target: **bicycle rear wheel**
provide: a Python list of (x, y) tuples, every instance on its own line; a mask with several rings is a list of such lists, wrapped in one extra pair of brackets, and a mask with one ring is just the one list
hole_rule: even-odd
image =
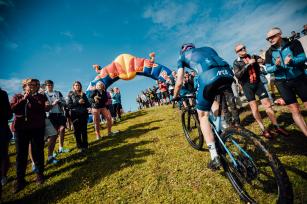
[(181, 117), (182, 125), (184, 132), (185, 137), (189, 143), (194, 149), (198, 150), (202, 150), (204, 139), (201, 130), (199, 122), (197, 112), (194, 110), (186, 109), (184, 110), (183, 111)]
[(253, 203), (293, 203), (293, 193), (292, 186), (289, 180), (289, 178), (285, 170), (277, 156), (271, 153), (261, 140), (253, 133), (245, 129), (233, 128), (227, 128), (221, 136), (227, 148), (232, 154), (233, 158), (227, 154), (223, 147), (219, 147), (221, 151), (221, 162), (228, 178), (239, 195), (244, 202)]

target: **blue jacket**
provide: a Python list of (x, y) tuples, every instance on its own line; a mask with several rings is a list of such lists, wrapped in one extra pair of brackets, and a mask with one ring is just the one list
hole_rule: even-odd
[(119, 104), (117, 103), (121, 104), (121, 97), (120, 93), (113, 93), (112, 96), (112, 104)]
[[(267, 72), (272, 73), (274, 73), (276, 81), (277, 80), (287, 80), (294, 79), (304, 74), (306, 56), (304, 52), (303, 48), (300, 42), (297, 40), (290, 41), (286, 39), (282, 39), (282, 45), (280, 49), (275, 48), (274, 46), (271, 46), (266, 52), (265, 62), (266, 66)], [(290, 63), (287, 66), (284, 62), (285, 58), (289, 55), (290, 55), (292, 59)], [(281, 65), (276, 67), (275, 62), (278, 57), (280, 57), (281, 61)]]

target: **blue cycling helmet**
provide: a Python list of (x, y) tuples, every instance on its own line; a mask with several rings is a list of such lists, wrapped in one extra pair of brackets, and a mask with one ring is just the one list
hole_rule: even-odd
[(192, 43), (186, 43), (181, 46), (180, 54), (184, 53), (184, 52), (193, 48), (195, 48), (195, 45)]

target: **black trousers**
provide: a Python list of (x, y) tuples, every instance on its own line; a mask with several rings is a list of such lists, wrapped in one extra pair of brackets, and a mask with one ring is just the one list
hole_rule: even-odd
[(24, 181), (28, 158), (28, 152), (30, 142), (31, 144), (33, 160), (38, 170), (38, 174), (43, 174), (44, 168), (44, 128), (35, 128), (37, 129), (32, 129), (16, 131), (15, 133), (16, 137), (16, 150), (17, 154), (16, 159), (17, 179), (18, 183)]
[(88, 140), (87, 129), (87, 125), (88, 115), (81, 115), (77, 117), (72, 117), (72, 119), (74, 130), (74, 135), (76, 140), (77, 146), (77, 148), (88, 148)]
[[(0, 124), (0, 168), (1, 176), (5, 176), (3, 175), (6, 174), (7, 171), (9, 166), (9, 161), (8, 150), (9, 142), (11, 138), (12, 133), (11, 133), (9, 128), (7, 124)], [(1, 200), (2, 192), (2, 186), (0, 183), (0, 198)]]

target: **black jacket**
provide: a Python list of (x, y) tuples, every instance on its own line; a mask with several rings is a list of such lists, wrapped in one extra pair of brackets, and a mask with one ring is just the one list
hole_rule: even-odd
[[(234, 73), (240, 84), (241, 82), (242, 86), (243, 84), (250, 83), (250, 78), (248, 70), (250, 69), (250, 65), (244, 64), (246, 63), (242, 60), (244, 59), (239, 57), (234, 61), (233, 66)], [(256, 61), (253, 65), (255, 70), (256, 76), (256, 82), (257, 84), (260, 80), (260, 67), (258, 63), (257, 63), (257, 59), (258, 59), (261, 57), (254, 55), (253, 54), (252, 59), (253, 57)], [(249, 55), (247, 56), (251, 58), (252, 57)]]
[[(88, 111), (87, 108), (91, 107), (87, 97), (85, 93), (82, 93), (81, 97), (80, 94), (79, 96), (76, 92), (70, 91), (68, 95), (67, 106), (70, 111), (70, 113), (71, 117), (75, 117), (84, 116), (88, 115)], [(80, 104), (79, 101), (82, 98), (85, 102), (84, 104)]]
[[(107, 92), (106, 91), (100, 92), (97, 90), (93, 90), (95, 91), (92, 91), (89, 97), (89, 100), (91, 104), (91, 107), (97, 109), (106, 107), (106, 104), (108, 100)], [(94, 99), (95, 96), (98, 96), (99, 97), (99, 101), (97, 104)]]
[(8, 97), (8, 94), (4, 91), (1, 88), (0, 91), (0, 124), (1, 126), (9, 124), (8, 123), (8, 119), (9, 121), (12, 117), (13, 116)]
[[(10, 140), (12, 135), (10, 129), (8, 125), (8, 120), (9, 120), (13, 117), (12, 112), (9, 101), (7, 93), (1, 89), (0, 90), (0, 141), (1, 143), (6, 142)], [(2, 150), (1, 151), (2, 153)]]

